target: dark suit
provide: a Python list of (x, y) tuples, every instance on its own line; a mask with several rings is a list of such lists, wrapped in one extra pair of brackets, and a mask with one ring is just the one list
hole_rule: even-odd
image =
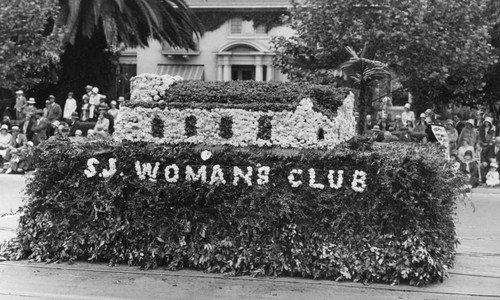
[(52, 104), (48, 107), (47, 118), (50, 123), (51, 123), (56, 120), (58, 120), (61, 118), (62, 110), (59, 104), (55, 103), (53, 104)]
[(49, 122), (46, 118), (41, 118), (37, 120), (36, 120), (33, 125), (31, 129), (34, 133), (33, 144), (37, 145), (42, 141), (46, 140), (47, 138), (47, 129), (51, 126)]

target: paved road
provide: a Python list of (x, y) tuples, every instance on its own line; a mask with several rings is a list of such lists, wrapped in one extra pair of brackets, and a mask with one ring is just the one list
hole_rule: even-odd
[[(58, 265), (32, 264), (25, 261), (0, 263), (0, 299), (176, 299), (330, 299), (475, 299), (500, 299), (500, 194), (496, 193), (472, 194), (475, 211), (471, 205), (460, 205), (457, 212), (457, 232), (461, 240), (455, 266), (443, 283), (421, 288), (375, 284), (366, 286), (358, 283), (339, 283), (328, 281), (318, 281), (290, 278), (259, 278), (255, 279), (247, 277), (227, 278), (217, 275), (185, 270), (177, 272), (159, 270), (142, 272), (133, 267), (121, 266), (110, 268), (106, 265), (79, 262), (74, 265), (62, 264)], [(0, 215), (16, 210), (21, 203), (21, 197), (19, 193), (23, 186), (23, 180), (21, 176), (0, 175)], [(17, 220), (15, 216), (7, 215), (0, 219), (0, 241), (7, 237), (14, 235)]]

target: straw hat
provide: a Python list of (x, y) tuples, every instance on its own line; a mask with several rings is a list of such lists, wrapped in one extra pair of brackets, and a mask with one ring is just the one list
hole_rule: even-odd
[(28, 102), (26, 103), (31, 104), (36, 104), (35, 98), (29, 98)]

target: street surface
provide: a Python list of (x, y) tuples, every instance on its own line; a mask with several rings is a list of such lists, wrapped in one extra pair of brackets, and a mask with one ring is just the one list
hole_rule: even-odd
[[(393, 287), (382, 284), (365, 285), (351, 282), (340, 283), (336, 282), (295, 278), (273, 278), (225, 277), (218, 274), (208, 274), (198, 271), (184, 270), (175, 272), (161, 270), (139, 271), (137, 267), (130, 267), (123, 265), (111, 268), (104, 264), (95, 264), (84, 262), (77, 262), (73, 265), (63, 264), (43, 264), (29, 263), (25, 260), (18, 262), (0, 262), (0, 299), (201, 299), (374, 299), (500, 299), (500, 194), (498, 190), (484, 190), (474, 190), (472, 198), (476, 210), (470, 205), (460, 205), (457, 212), (457, 232), (461, 240), (454, 268), (450, 270), (450, 276), (442, 283), (420, 288), (403, 285)], [(0, 241), (14, 236), (17, 223), (17, 216), (10, 214), (21, 205), (22, 197), (20, 192), (24, 186), (23, 177), (16, 175), (0, 175)]]

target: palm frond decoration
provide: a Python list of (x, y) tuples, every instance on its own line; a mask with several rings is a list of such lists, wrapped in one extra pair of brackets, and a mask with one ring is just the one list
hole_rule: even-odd
[(379, 61), (367, 59), (359, 56), (352, 47), (347, 46), (346, 49), (351, 56), (349, 60), (341, 64), (339, 68), (343, 75), (348, 79), (352, 79), (355, 83), (360, 84), (362, 81), (368, 84), (370, 84), (377, 81), (384, 80), (391, 77), (391, 74), (386, 64)]

